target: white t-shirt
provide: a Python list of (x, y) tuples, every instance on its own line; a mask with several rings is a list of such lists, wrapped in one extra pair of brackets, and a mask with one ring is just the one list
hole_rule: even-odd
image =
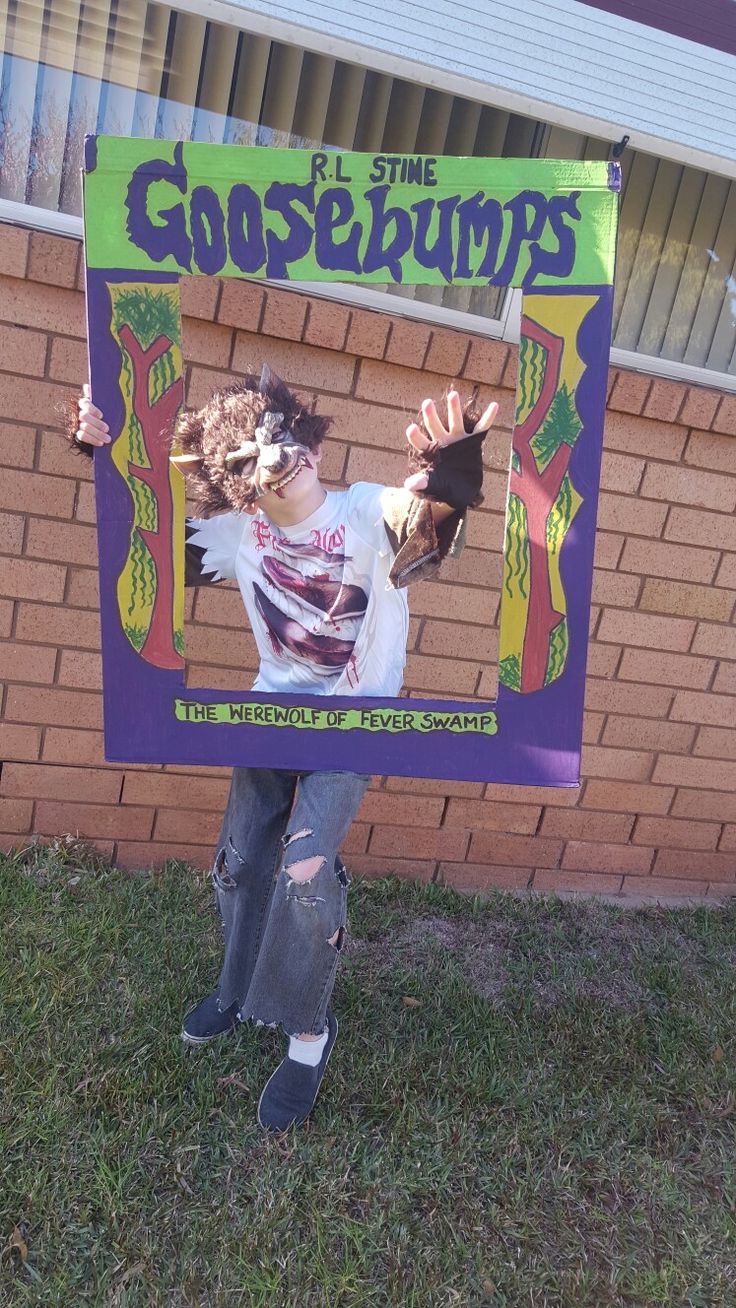
[(406, 590), (389, 587), (388, 576), (394, 557), (384, 523), (383, 500), (387, 487), (359, 482), (344, 491), (327, 492), (324, 503), (306, 519), (294, 527), (276, 527), (261, 510), (257, 515), (229, 513), (208, 519), (188, 519), (188, 542), (204, 550), (200, 568), (216, 580), (229, 578), (237, 580), (260, 654), (260, 669), (253, 690), (270, 692), (393, 697), (400, 692), (405, 664), (409, 614)]

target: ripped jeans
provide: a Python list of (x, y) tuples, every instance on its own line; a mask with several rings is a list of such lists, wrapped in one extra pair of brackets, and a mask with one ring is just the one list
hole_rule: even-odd
[(334, 772), (297, 773), (255, 768), (235, 768), (213, 871), (216, 902), (223, 923), (225, 952), (219, 985), (219, 1005), (223, 1011), (237, 1001), (242, 1020), (271, 1025), (281, 1024), (288, 1035), (323, 1032), (344, 936), (349, 878), (338, 854), (371, 778), (361, 774)]

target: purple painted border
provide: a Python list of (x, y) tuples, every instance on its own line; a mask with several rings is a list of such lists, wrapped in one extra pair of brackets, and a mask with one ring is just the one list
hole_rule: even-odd
[[(570, 474), (584, 499), (561, 551), (561, 570), (569, 605), (570, 651), (564, 675), (545, 689), (524, 697), (501, 686), (495, 706), (500, 731), (493, 738), (472, 733), (376, 733), (179, 722), (172, 716), (175, 698), (211, 703), (234, 701), (326, 705), (325, 698), (183, 689), (181, 674), (151, 667), (134, 652), (120, 627), (115, 584), (125, 561), (132, 518), (131, 499), (107, 449), (96, 451), (95, 462), (100, 564), (104, 675), (105, 754), (108, 761), (262, 766), (300, 770), (326, 769), (534, 785), (572, 786), (578, 784), (596, 514), (604, 418), (613, 291), (611, 287), (567, 287), (550, 290), (551, 294), (596, 294), (600, 299), (582, 325), (577, 346), (587, 368), (577, 390), (577, 407), (584, 427), (571, 456)], [(110, 309), (107, 281), (178, 282), (176, 275), (96, 270), (87, 270), (88, 337), (94, 401), (104, 410), (113, 434), (122, 424), (123, 408), (116, 381), (119, 371), (119, 350), (109, 331)], [(407, 708), (405, 699), (330, 697), (331, 708), (384, 707)], [(478, 711), (482, 705), (423, 699), (409, 702), (429, 710)], [(131, 704), (145, 707), (131, 713)]]

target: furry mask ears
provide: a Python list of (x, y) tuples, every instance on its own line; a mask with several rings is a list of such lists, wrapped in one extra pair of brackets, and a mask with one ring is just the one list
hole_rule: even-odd
[(202, 456), (191, 454), (171, 454), (168, 461), (173, 464), (181, 470), (185, 471), (202, 465), (204, 461)]
[[(204, 465), (204, 456), (190, 453), (188, 454), (170, 454), (169, 461), (183, 472), (194, 471)], [(263, 395), (267, 395), (269, 386), (283, 384), (280, 378), (274, 374), (268, 364), (264, 362), (259, 381), (259, 392)], [(257, 445), (251, 450), (244, 445), (238, 450), (230, 453), (225, 457), (228, 465), (252, 457), (257, 457), (259, 450)], [(248, 442), (248, 446), (252, 443)]]
[(270, 387), (284, 386), (285, 384), (282, 378), (274, 372), (267, 363), (263, 363), (259, 384), (259, 391), (262, 395), (267, 396)]

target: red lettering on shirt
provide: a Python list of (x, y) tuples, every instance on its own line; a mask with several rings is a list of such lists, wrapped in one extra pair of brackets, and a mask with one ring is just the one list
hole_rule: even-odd
[[(345, 540), (345, 524), (339, 524), (331, 529), (313, 529), (310, 534), (312, 546), (329, 554), (340, 552), (344, 546)], [(290, 543), (288, 539), (276, 533), (268, 521), (258, 518), (254, 518), (251, 525), (255, 540), (256, 549), (260, 552), (270, 546), (276, 550), (283, 549), (285, 545), (287, 549)]]
[(255, 539), (256, 549), (261, 552), (270, 542), (273, 539), (269, 523), (256, 517), (252, 522), (252, 528)]
[(332, 530), (322, 530), (314, 529), (311, 534), (312, 538), (312, 544), (324, 550), (329, 553), (333, 553), (341, 550), (345, 542), (345, 528), (344, 524), (340, 524)]

